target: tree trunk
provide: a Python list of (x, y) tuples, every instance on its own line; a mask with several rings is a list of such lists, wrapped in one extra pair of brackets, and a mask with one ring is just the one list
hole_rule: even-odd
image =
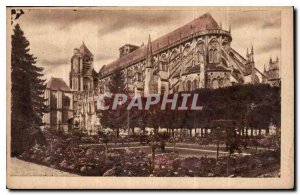
[(175, 154), (175, 147), (176, 143), (174, 139), (173, 141), (173, 151)]
[(231, 153), (229, 152), (227, 159), (227, 178), (230, 174), (230, 161)]
[(261, 129), (260, 128), (258, 134), (260, 137), (261, 133)]
[(118, 134), (116, 135), (118, 139), (119, 137), (119, 129), (118, 127), (116, 133)]
[(217, 142), (217, 162), (219, 158), (219, 142)]
[(191, 128), (189, 129), (190, 133), (190, 137), (192, 137), (192, 129)]
[(174, 137), (174, 128), (172, 128), (172, 137)]
[(253, 137), (253, 127), (251, 127), (251, 137)]
[(266, 135), (269, 135), (269, 128), (266, 128)]
[(155, 155), (155, 146), (152, 146), (152, 164), (154, 170)]

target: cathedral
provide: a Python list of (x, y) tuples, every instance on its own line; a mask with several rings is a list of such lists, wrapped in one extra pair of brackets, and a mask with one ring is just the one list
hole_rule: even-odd
[(131, 95), (139, 94), (145, 96), (151, 93), (163, 94), (167, 94), (185, 91), (192, 91), (199, 88), (210, 88), (214, 89), (239, 84), (254, 83), (269, 83), (276, 86), (280, 83), (279, 74), (279, 62), (278, 57), (275, 63), (270, 59), (270, 66), (268, 71), (260, 72), (255, 66), (254, 51), (253, 46), (246, 54), (245, 58), (231, 47), (232, 38), (230, 28), (226, 30), (214, 20), (210, 14), (206, 13), (187, 24), (175, 30), (152, 41), (149, 34), (147, 45), (139, 46), (130, 44), (126, 44), (119, 49), (119, 57), (107, 65), (103, 65), (99, 72), (95, 71), (93, 65), (94, 56), (84, 43), (78, 48), (74, 48), (74, 53), (71, 59), (71, 70), (69, 76), (69, 84), (70, 88), (73, 93), (72, 107), (73, 111), (73, 129), (78, 129), (90, 134), (96, 133), (101, 126), (97, 115), (96, 104), (97, 95), (108, 92), (108, 85), (111, 75), (116, 71), (122, 71), (125, 76), (127, 89)]

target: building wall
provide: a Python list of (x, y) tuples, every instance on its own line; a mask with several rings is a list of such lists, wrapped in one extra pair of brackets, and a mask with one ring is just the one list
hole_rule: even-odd
[(46, 89), (44, 95), (45, 98), (47, 98), (46, 105), (48, 106), (49, 112), (44, 114), (43, 119), (44, 124), (45, 122), (45, 127), (54, 130), (61, 130), (66, 132), (70, 129), (68, 128), (70, 120), (73, 118), (73, 96), (72, 92), (66, 92), (58, 90), (56, 90)]
[(96, 112), (96, 94), (93, 92), (88, 93), (83, 91), (77, 91), (79, 92), (74, 92), (74, 129), (83, 131), (86, 133), (93, 134), (97, 133), (97, 129), (99, 125), (99, 124)]
[[(196, 88), (202, 88), (206, 86), (212, 87), (210, 82), (215, 79), (210, 77), (209, 84), (205, 79), (206, 69), (212, 64), (220, 64), (227, 68), (236, 66), (228, 60), (224, 63), (221, 58), (222, 54), (228, 52), (230, 49), (231, 38), (226, 34), (220, 33), (216, 35), (211, 35), (211, 34), (193, 38), (182, 42), (174, 47), (159, 51), (153, 55), (153, 70), (158, 77), (156, 81), (157, 83), (158, 92), (162, 92), (161, 88), (167, 86), (167, 89), (162, 91), (174, 92), (176, 88), (180, 91), (186, 90), (185, 83), (189, 80), (193, 82), (196, 79), (198, 83)], [(139, 93), (148, 86), (144, 85), (149, 81), (146, 80), (146, 72), (145, 67), (147, 59), (144, 59), (123, 69), (123, 72), (126, 76), (128, 87), (133, 93)], [(108, 92), (109, 75), (104, 77), (100, 77), (98, 87), (104, 92)], [(220, 70), (218, 71), (214, 71), (213, 75), (220, 76), (219, 80), (225, 79), (223, 86), (227, 86), (231, 84), (229, 80), (229, 75), (224, 75), (224, 70)], [(199, 71), (183, 74), (190, 66), (200, 66)], [(230, 71), (226, 71), (226, 74), (230, 74)], [(142, 80), (143, 86), (140, 85)], [(176, 74), (180, 76), (175, 77)]]
[(213, 72), (208, 72), (207, 77), (208, 77), (207, 82), (207, 87), (210, 88), (214, 89), (222, 87), (230, 86), (231, 85), (230, 76), (230, 71), (219, 71), (215, 72), (215, 71)]

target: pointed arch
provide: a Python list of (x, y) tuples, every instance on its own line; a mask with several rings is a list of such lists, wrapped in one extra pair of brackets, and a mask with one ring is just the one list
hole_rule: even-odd
[(202, 54), (206, 53), (205, 52), (205, 45), (203, 41), (201, 40), (197, 42), (196, 47), (197, 52), (201, 53)]
[(225, 80), (222, 78), (220, 78), (219, 81), (219, 87), (225, 87)]
[(189, 79), (186, 83), (186, 91), (192, 91), (192, 83)]
[(196, 45), (196, 62), (199, 64), (204, 64), (205, 47), (205, 45), (203, 41), (198, 41)]
[(214, 79), (213, 78), (212, 83), (211, 85), (213, 89), (215, 89), (219, 88), (219, 83), (218, 79)]
[(218, 63), (219, 61), (219, 52), (220, 46), (217, 40), (215, 38), (213, 39), (209, 42), (208, 49), (209, 63)]
[(183, 57), (185, 57), (190, 53), (191, 49), (191, 45), (188, 43), (184, 46), (183, 53)]
[(177, 48), (173, 49), (170, 56), (170, 60), (173, 60), (178, 54), (179, 53), (177, 49), (175, 49)]

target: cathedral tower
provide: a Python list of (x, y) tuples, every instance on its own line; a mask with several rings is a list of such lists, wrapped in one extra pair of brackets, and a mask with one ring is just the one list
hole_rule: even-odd
[(268, 79), (272, 81), (273, 80), (279, 80), (280, 76), (279, 75), (279, 59), (277, 56), (276, 61), (272, 61), (272, 58), (270, 58), (268, 75)]
[(246, 58), (247, 56), (247, 61), (245, 65), (245, 76), (249, 76), (250, 74), (250, 80), (248, 80), (248, 82), (253, 83), (257, 82), (257, 79), (255, 73), (255, 69), (254, 54), (254, 50), (252, 45), (251, 49), (250, 54), (247, 47), (247, 51)]
[(83, 42), (81, 46), (78, 48), (74, 48), (74, 53), (71, 59), (71, 63), (70, 82), (70, 86), (73, 91), (89, 91), (93, 90), (93, 80), (92, 76), (93, 70), (93, 55), (88, 49)]

